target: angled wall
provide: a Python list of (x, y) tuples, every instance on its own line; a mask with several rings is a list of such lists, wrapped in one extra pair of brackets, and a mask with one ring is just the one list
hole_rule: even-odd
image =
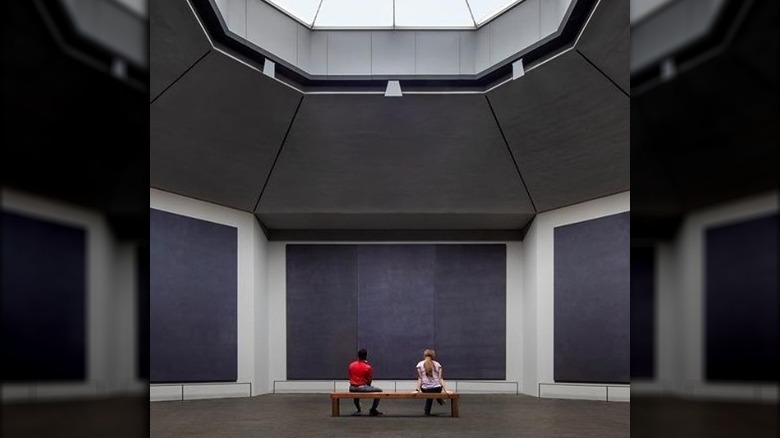
[[(267, 384), (268, 373), (266, 365), (268, 340), (263, 306), (266, 302), (265, 275), (265, 238), (253, 215), (236, 210), (157, 190), (150, 188), (150, 205), (151, 209), (199, 221), (218, 225), (235, 231), (235, 294), (235, 320), (236, 340), (235, 365), (236, 375), (234, 381), (223, 385), (215, 382), (162, 384), (150, 386), (150, 400), (202, 398), (229, 396), (248, 396), (262, 390)], [(155, 308), (153, 304), (150, 310), (154, 316)]]
[[(346, 367), (361, 342), (373, 342), (368, 355), (377, 368), (376, 381), (380, 387), (402, 390), (415, 381), (408, 374), (408, 362), (417, 363), (421, 343), (431, 338), (443, 362), (456, 374), (448, 376), (461, 392), (526, 393), (534, 396), (629, 400), (628, 386), (607, 381), (587, 383), (585, 394), (555, 380), (555, 229), (627, 213), (631, 195), (627, 192), (539, 214), (522, 242), (476, 242), (467, 244), (448, 242), (408, 242), (390, 243), (265, 241), (258, 231), (254, 218), (241, 212), (152, 189), (152, 207), (238, 228), (238, 379), (232, 385), (245, 385), (247, 389), (222, 387), (211, 382), (202, 386), (186, 382), (172, 388), (154, 384), (152, 400), (248, 395), (270, 392), (326, 392), (346, 387)], [(427, 278), (433, 278), (432, 334), (412, 339), (400, 339), (422, 327), (415, 324), (418, 309), (408, 304), (425, 302)], [(482, 366), (483, 375), (468, 369), (458, 376), (458, 362), (478, 363), (487, 356), (496, 368)], [(481, 331), (504, 316), (503, 329)], [(480, 350), (482, 346), (503, 353), (499, 357)], [(495, 298), (474, 301), (474, 297), (491, 296), (495, 287)], [(334, 342), (344, 344), (339, 348), (323, 345)], [(408, 358), (398, 348), (409, 346)], [(467, 340), (468, 348), (462, 348), (461, 337)], [(430, 267), (431, 276), (420, 273)], [(311, 355), (327, 360), (311, 361)], [(626, 319), (622, 313), (614, 320)], [(479, 329), (469, 334), (468, 327)]]
[(554, 233), (554, 376), (555, 382), (590, 383), (628, 383), (630, 379), (630, 255), (630, 218), (627, 212), (556, 227)]
[[(556, 258), (560, 264), (568, 254), (557, 254), (556, 228), (595, 220), (616, 215), (622, 220), (630, 209), (630, 191), (538, 214), (523, 241), (526, 264), (523, 292), (523, 333), (524, 351), (522, 392), (534, 396), (562, 398), (579, 398), (603, 400), (629, 400), (629, 390), (624, 377), (590, 375), (586, 377), (576, 376), (577, 382), (566, 381), (559, 382), (556, 374), (562, 370), (556, 356), (561, 350), (561, 341), (571, 341), (559, 335), (573, 332), (572, 328), (565, 325), (572, 324), (582, 332), (575, 335), (587, 337), (588, 342), (594, 341), (598, 331), (589, 330), (581, 321), (588, 314), (573, 315), (581, 320), (559, 320), (563, 314), (559, 313), (559, 277), (563, 272), (556, 272)], [(599, 310), (599, 318), (609, 318), (616, 324), (608, 330), (615, 330), (624, 340), (630, 329), (628, 319), (630, 310), (628, 306), (629, 289), (624, 280), (624, 286), (614, 285), (613, 293), (625, 295), (607, 303), (607, 308)], [(628, 254), (629, 246), (628, 240), (624, 239), (620, 250), (625, 256), (625, 267), (611, 266), (617, 269), (617, 280), (629, 278)], [(623, 358), (613, 358), (604, 364), (628, 374)], [(620, 236), (625, 234), (625, 226), (620, 224), (614, 227), (605, 227), (604, 231)], [(557, 327), (563, 323), (564, 333), (557, 333)], [(585, 263), (600, 263), (605, 260), (589, 260)], [(592, 367), (592, 362), (589, 358), (584, 364)], [(629, 355), (627, 347), (621, 354)], [(564, 278), (564, 285), (572, 278)], [(563, 266), (565, 271), (573, 266)], [(606, 253), (606, 260), (612, 255)]]
[(633, 382), (635, 391), (647, 394), (659, 394), (712, 399), (745, 400), (777, 402), (777, 396), (777, 303), (777, 233), (778, 199), (776, 191), (694, 211), (685, 217), (679, 233), (675, 238), (656, 246), (654, 281), (654, 344), (656, 373)]

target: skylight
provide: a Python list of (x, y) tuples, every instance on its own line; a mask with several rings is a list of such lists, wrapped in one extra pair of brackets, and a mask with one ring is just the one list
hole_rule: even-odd
[(476, 29), (523, 0), (264, 0), (268, 3), (305, 25), (314, 29)]

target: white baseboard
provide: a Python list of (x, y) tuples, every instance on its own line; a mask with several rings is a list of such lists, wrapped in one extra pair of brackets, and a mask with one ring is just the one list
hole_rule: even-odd
[(607, 386), (607, 401), (615, 401), (630, 402), (631, 386)]
[(691, 398), (708, 400), (741, 401), (760, 401), (777, 402), (777, 384), (741, 384), (737, 383), (731, 384), (718, 384), (709, 383), (705, 384), (694, 385), (689, 395)]
[(630, 402), (630, 385), (594, 384), (560, 383), (539, 383), (539, 398), (546, 398), (574, 399), (585, 400), (618, 401)]
[(776, 403), (778, 402), (778, 385), (769, 385), (771, 386), (761, 387), (759, 392), (761, 401), (764, 401)]
[(220, 398), (251, 397), (251, 385), (248, 383), (229, 383), (225, 384), (213, 383), (215, 384), (208, 383), (206, 384), (195, 384), (183, 385), (183, 400), (205, 399)]
[[(345, 380), (339, 381), (274, 381), (273, 393), (328, 393), (332, 391), (347, 391), (349, 387), (349, 382)], [(449, 389), (464, 393), (507, 394), (519, 394), (519, 382), (495, 381), (448, 381), (444, 382)], [(388, 392), (403, 391), (413, 391), (416, 387), (416, 380), (375, 380), (371, 384)]]
[(132, 380), (120, 384), (116, 383), (110, 387), (94, 381), (73, 383), (69, 382), (43, 382), (18, 384), (10, 383), (2, 383), (2, 402), (38, 402), (91, 399), (119, 396), (143, 396), (149, 387), (147, 382), (136, 380)]
[(653, 396), (658, 395), (662, 395), (667, 392), (666, 387), (663, 383), (658, 381), (652, 380), (631, 380), (631, 388), (634, 393), (639, 396), (642, 395), (649, 395)]
[(6, 402), (29, 401), (32, 397), (32, 389), (31, 385), (2, 384), (2, 401)]
[(631, 386), (636, 395), (659, 396), (669, 396), (689, 399), (735, 401), (772, 402), (778, 402), (778, 384), (744, 383), (724, 383), (690, 382), (686, 385), (680, 384), (676, 386), (667, 382), (663, 382), (652, 380), (642, 380), (638, 381), (632, 381)]
[[(519, 382), (495, 381), (455, 381), (454, 389), (458, 392), (463, 393), (474, 393), (497, 394), (519, 394)], [(448, 382), (449, 386), (452, 386), (452, 382)]]
[(158, 401), (189, 400), (244, 397), (251, 397), (251, 383), (192, 383), (190, 384), (154, 384), (149, 386), (149, 395), (152, 402)]
[(335, 383), (334, 381), (273, 381), (273, 393), (328, 393), (336, 390)]
[(183, 385), (150, 385), (149, 389), (150, 399), (151, 402), (162, 401), (183, 400)]
[(4, 402), (24, 402), (47, 401), (74, 400), (94, 398), (112, 395), (103, 386), (95, 382), (80, 382), (76, 383), (66, 382), (43, 382), (39, 383), (15, 384), (2, 384), (2, 398)]

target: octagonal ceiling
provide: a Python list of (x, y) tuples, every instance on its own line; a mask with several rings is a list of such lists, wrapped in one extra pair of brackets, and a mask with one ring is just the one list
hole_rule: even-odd
[(456, 84), (448, 91), (387, 98), (379, 94), (302, 93), (262, 74), (254, 61), (208, 37), (187, 0), (151, 3), (151, 126), (150, 177), (154, 188), (254, 213), (271, 239), (521, 239), (536, 213), (629, 190), (628, 5), (620, 0), (599, 1), (584, 28), (572, 35), (553, 60), (542, 60), (521, 77), (485, 92), (458, 93)]

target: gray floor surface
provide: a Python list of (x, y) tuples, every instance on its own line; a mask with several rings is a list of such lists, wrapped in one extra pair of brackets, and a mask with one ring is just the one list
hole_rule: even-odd
[[(352, 417), (353, 407), (351, 401), (343, 400), (341, 405), (342, 417), (330, 418), (330, 402), (327, 394), (307, 395), (266, 395), (250, 398), (148, 403), (148, 397), (122, 397), (94, 400), (3, 404), (1, 437), (106, 437), (111, 438), (150, 437), (347, 437), (351, 436), (406, 437), (574, 437), (691, 438), (700, 437), (757, 438), (778, 436), (778, 404), (686, 400), (671, 398), (632, 397), (632, 403), (542, 399), (524, 396), (463, 394), (461, 402), (461, 418), (450, 418), (450, 405), (433, 406), (434, 417), (424, 417), (421, 400), (383, 400), (379, 408), (386, 414), (381, 417)], [(363, 400), (363, 410), (367, 410), (369, 403)]]
[(371, 400), (362, 400), (363, 416), (350, 416), (355, 410), (351, 400), (341, 400), (341, 417), (332, 418), (328, 394), (286, 395), (278, 394), (239, 399), (161, 402), (152, 403), (150, 409), (150, 430), (152, 438), (181, 437), (398, 437), (592, 437), (596, 438), (628, 437), (630, 433), (630, 403), (541, 399), (527, 396), (505, 395), (480, 395), (464, 394), (460, 399), (460, 418), (451, 418), (449, 401), (443, 407), (434, 403), (431, 417), (424, 416), (422, 400), (383, 400), (378, 409), (385, 414), (379, 418), (366, 415)]

